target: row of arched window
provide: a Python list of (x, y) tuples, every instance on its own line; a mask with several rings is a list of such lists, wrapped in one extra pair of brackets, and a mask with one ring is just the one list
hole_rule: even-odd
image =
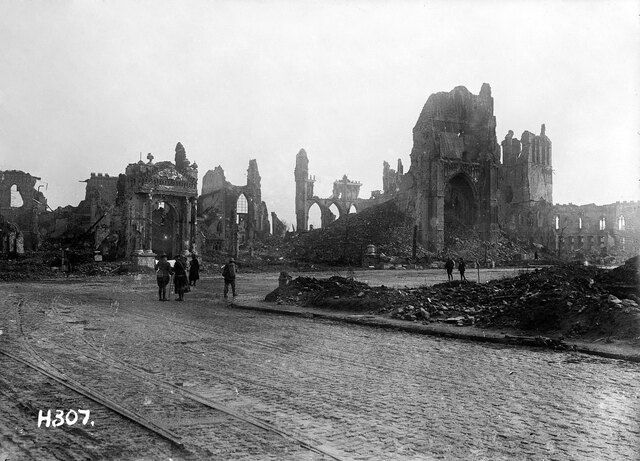
[[(625, 218), (622, 214), (617, 219), (617, 230), (625, 230), (626, 226)], [(599, 230), (604, 231), (607, 227), (606, 218), (603, 216), (599, 218)], [(560, 229), (560, 218), (557, 214), (555, 217), (555, 229), (558, 230)], [(583, 223), (582, 216), (578, 216), (578, 228), (581, 229), (583, 228)]]

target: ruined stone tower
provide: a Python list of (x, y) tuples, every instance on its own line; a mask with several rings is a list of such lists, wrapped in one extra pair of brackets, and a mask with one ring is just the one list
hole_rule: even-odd
[(505, 204), (544, 201), (552, 204), (552, 171), (551, 142), (545, 133), (545, 127), (543, 123), (539, 137), (527, 131), (523, 132), (520, 141), (513, 137), (514, 132), (510, 130), (502, 143), (503, 154), (502, 183)]
[(464, 86), (458, 86), (451, 91), (432, 94), (426, 102), (413, 130), (413, 147), (411, 153), (411, 167), (406, 176), (403, 189), (407, 191), (415, 216), (420, 240), (430, 249), (443, 249), (446, 232), (469, 233), (488, 239), (498, 230), (497, 183), (500, 151), (495, 132), (496, 122), (493, 113), (493, 100), (489, 84), (483, 84), (479, 95), (472, 94)]
[(308, 170), (308, 158), (304, 149), (301, 149), (296, 156), (296, 164), (294, 172), (296, 187), (295, 205), (296, 215), (296, 230), (301, 231), (307, 230), (308, 226), (308, 221), (307, 200), (314, 196), (313, 190), (315, 178), (309, 177)]

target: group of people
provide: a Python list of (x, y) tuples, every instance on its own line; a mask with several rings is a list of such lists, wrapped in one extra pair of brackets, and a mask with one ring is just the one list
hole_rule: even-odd
[[(455, 267), (455, 262), (449, 257), (445, 263), (445, 268), (447, 272), (448, 280), (451, 281), (453, 280), (453, 270)], [(458, 263), (458, 269), (460, 273), (460, 279), (465, 281), (467, 280), (465, 274), (466, 268), (466, 264), (463, 258), (461, 257)]]
[[(159, 301), (167, 301), (167, 287), (170, 283), (172, 276), (174, 281), (174, 290), (177, 296), (176, 301), (184, 301), (184, 294), (190, 291), (191, 286), (195, 287), (196, 283), (199, 279), (200, 265), (196, 255), (192, 254), (190, 264), (184, 255), (178, 255), (175, 259), (173, 267), (170, 264), (165, 253), (161, 253), (155, 267), (157, 278)], [(235, 279), (237, 270), (234, 259), (230, 258), (229, 262), (223, 267), (222, 272), (225, 281), (224, 296), (226, 299), (228, 295), (229, 285), (231, 287), (233, 296), (236, 297), (236, 292)]]

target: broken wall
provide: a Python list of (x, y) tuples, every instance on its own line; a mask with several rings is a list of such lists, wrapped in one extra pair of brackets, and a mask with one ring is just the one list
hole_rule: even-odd
[(604, 257), (612, 255), (636, 255), (640, 249), (640, 202), (617, 202), (612, 204), (602, 205), (589, 204), (580, 206), (572, 204), (558, 205), (553, 206), (550, 217), (551, 226), (555, 238), (550, 248), (554, 249), (560, 256), (569, 257)]
[(13, 170), (8, 171), (0, 171), (0, 215), (4, 224), (0, 230), (2, 241), (3, 239), (2, 249), (7, 248), (6, 252), (15, 253), (21, 253), (25, 250), (35, 250), (39, 248), (41, 241), (39, 226), (40, 214), (46, 211), (46, 200), (42, 192), (36, 189), (36, 182), (41, 179), (23, 171)]
[(198, 199), (198, 219), (203, 251), (208, 252), (219, 251), (224, 252), (235, 257), (240, 247), (252, 248), (255, 239), (266, 238), (270, 233), (270, 225), (266, 203), (261, 200), (261, 181), (256, 160), (251, 159), (247, 172), (247, 184), (243, 186), (237, 186), (228, 182), (221, 166), (207, 172), (203, 180), (203, 193)]

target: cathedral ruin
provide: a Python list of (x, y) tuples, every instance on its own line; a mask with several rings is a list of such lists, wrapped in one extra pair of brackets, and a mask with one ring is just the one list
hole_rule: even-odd
[(405, 174), (399, 161), (397, 171), (390, 169), (386, 161), (383, 165), (383, 192), (375, 191), (370, 199), (358, 199), (360, 184), (348, 182), (344, 175), (344, 185), (351, 187), (342, 194), (337, 180), (332, 197), (321, 199), (313, 194), (314, 177), (308, 175), (308, 157), (303, 149), (297, 154), (294, 176), (296, 183), (295, 205), (298, 230), (307, 230), (309, 208), (314, 204), (321, 206), (323, 227), (336, 218), (330, 213), (329, 206), (336, 204), (341, 215), (353, 204), (358, 210), (390, 200), (396, 200), (414, 221), (417, 240), (431, 251), (444, 251), (450, 238), (460, 236), (477, 237), (487, 242), (495, 241), (500, 233), (567, 256), (575, 254), (606, 254), (612, 251), (637, 252), (640, 248), (640, 202), (628, 202), (605, 205), (553, 205), (552, 144), (543, 123), (538, 135), (525, 130), (518, 140), (510, 129), (500, 145), (497, 141), (493, 99), (490, 86), (484, 83), (477, 96), (461, 85), (451, 91), (432, 94), (426, 102), (413, 129), (413, 146), (410, 154), (411, 166)]

